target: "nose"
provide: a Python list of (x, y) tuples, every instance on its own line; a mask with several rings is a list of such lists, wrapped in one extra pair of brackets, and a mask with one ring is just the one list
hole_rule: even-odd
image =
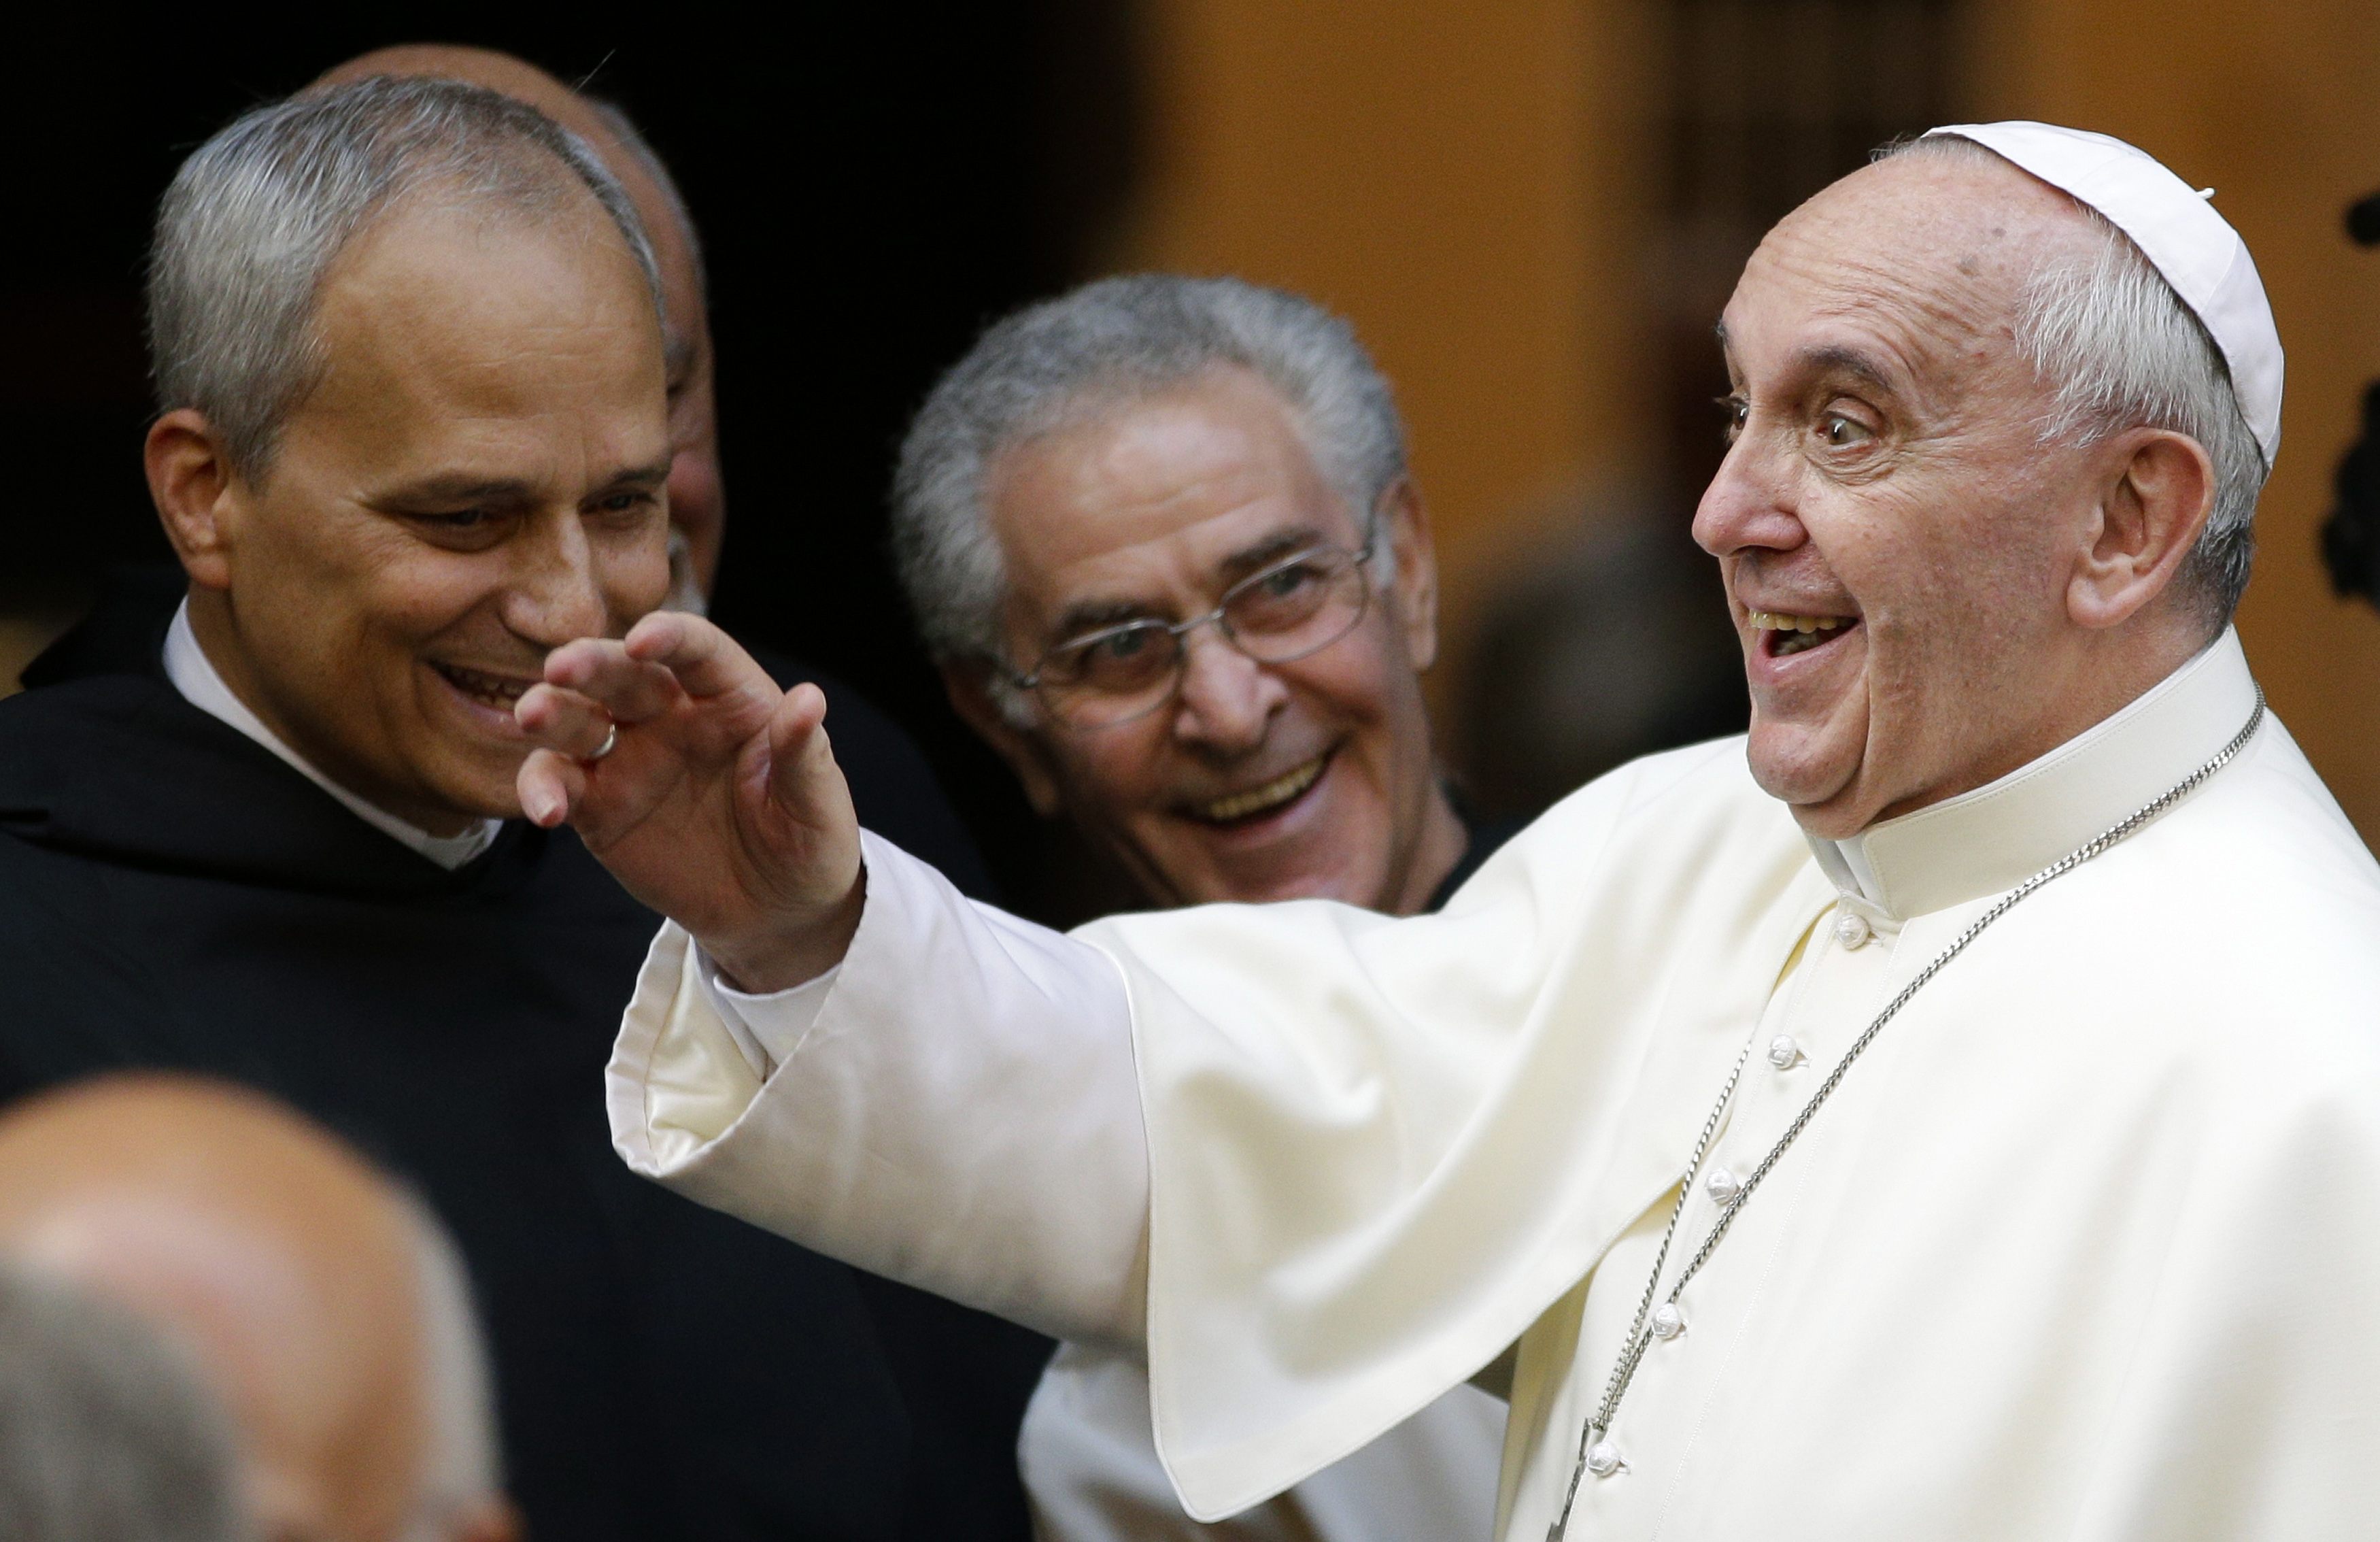
[(597, 569), (596, 554), (584, 523), (572, 509), (557, 516), (539, 518), (528, 539), (514, 543), (516, 565), (504, 597), (504, 618), (509, 630), (543, 650), (578, 638), (609, 635), (610, 615)]
[(1692, 528), (1694, 539), (1704, 550), (1720, 560), (1749, 550), (1785, 552), (1801, 545), (1807, 537), (1796, 512), (1791, 467), (1783, 452), (1765, 444), (1755, 431), (1756, 419), (1730, 447), (1697, 506)]
[(1198, 628), (1184, 638), (1184, 672), (1174, 716), (1174, 735), (1178, 741), (1213, 754), (1238, 755), (1261, 745), (1271, 719), (1287, 700), (1287, 689), (1272, 671), (1239, 651), (1210, 626)]

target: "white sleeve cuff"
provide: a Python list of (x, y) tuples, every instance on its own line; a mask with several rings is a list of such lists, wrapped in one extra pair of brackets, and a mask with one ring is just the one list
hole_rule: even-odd
[(765, 1082), (779, 1066), (789, 1061), (813, 1027), (841, 970), (840, 964), (805, 983), (770, 993), (755, 994), (737, 990), (720, 979), (714, 960), (697, 944), (692, 953), (698, 978), (722, 1023), (755, 1076)]
[(759, 996), (728, 987), (674, 922), (656, 938), (606, 1074), (614, 1146), (634, 1171), (830, 1256), (1063, 1337), (1139, 1349), (1145, 1309), (1148, 1170), (1124, 977), (1100, 949), (968, 901), (929, 866), (864, 832), (866, 905), (843, 965), (789, 990)]

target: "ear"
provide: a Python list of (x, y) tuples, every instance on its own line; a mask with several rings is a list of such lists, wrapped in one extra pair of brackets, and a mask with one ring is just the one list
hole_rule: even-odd
[(2079, 625), (2099, 630), (2122, 625), (2167, 591), (2205, 527), (2215, 502), (2216, 477), (2208, 452), (2191, 437), (2167, 430), (2137, 429), (2118, 436), (2100, 447), (2107, 471), (2088, 544), (2079, 555), (2067, 592), (2068, 613)]
[(1434, 544), (1425, 506), (1414, 480), (1402, 476), (1382, 494), (1381, 534), (1395, 555), (1396, 570), (1391, 588), (1392, 619), (1403, 630), (1410, 664), (1418, 674), (1434, 664), (1439, 644), (1437, 620), (1439, 592)]
[(150, 427), (144, 444), (144, 464), (150, 489), (165, 532), (194, 586), (219, 590), (228, 589), (232, 535), (237, 522), (238, 485), (217, 436), (202, 414), (188, 407), (165, 413)]
[(980, 661), (944, 661), (940, 667), (947, 696), (954, 711), (1010, 765), (1034, 811), (1045, 819), (1056, 818), (1062, 808), (1059, 779), (1039, 737), (1016, 726), (1002, 710), (992, 691), (990, 667)]

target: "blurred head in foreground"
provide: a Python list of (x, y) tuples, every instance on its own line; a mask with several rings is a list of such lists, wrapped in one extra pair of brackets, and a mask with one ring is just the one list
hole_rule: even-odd
[(671, 607), (700, 611), (715, 581), (725, 517), (719, 451), (712, 346), (703, 261), (696, 228), (673, 176), (633, 123), (616, 105), (581, 94), (532, 64), (494, 50), (446, 44), (407, 44), (374, 50), (325, 71), (317, 87), (334, 86), (379, 76), (433, 78), (482, 87), (530, 106), (581, 140), (613, 176), (638, 212), (658, 267), (663, 316), (667, 399), (673, 458), (668, 486), (673, 578)]
[(0, 1265), (0, 1536), (10, 1542), (246, 1542), (252, 1536), (240, 1501), (233, 1437), (227, 1415), (185, 1353), (148, 1323), (108, 1299), (12, 1266)]
[(506, 1542), (518, 1529), (502, 1493), (486, 1368), (464, 1274), (451, 1245), (428, 1213), (327, 1133), (251, 1092), (198, 1079), (149, 1075), (95, 1080), (23, 1104), (0, 1119), (0, 1257), (116, 1302), (161, 1329), (198, 1367), (232, 1418), (245, 1503), (265, 1542)]
[(1232, 280), (1151, 275), (1102, 281), (1002, 321), (937, 384), (905, 442), (896, 485), (894, 540), (910, 601), (958, 710), (1009, 761), (1038, 812), (1073, 820), (1160, 905), (1323, 896), (1389, 911), (1419, 910), (1463, 853), (1466, 838), (1438, 776), (1418, 676), (1436, 657), (1436, 576), (1429, 533), (1389, 387), (1343, 321), (1296, 297)]

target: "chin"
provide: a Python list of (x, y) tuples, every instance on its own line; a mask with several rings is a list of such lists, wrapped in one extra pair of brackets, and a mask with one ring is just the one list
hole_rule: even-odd
[(1212, 868), (1213, 900), (1232, 903), (1257, 904), (1305, 899), (1324, 899), (1361, 905), (1372, 904), (1373, 894), (1349, 874), (1268, 864), (1260, 870), (1236, 870), (1220, 864)]
[(1755, 722), (1748, 742), (1748, 763), (1756, 784), (1767, 793), (1791, 807), (1808, 828), (1824, 820), (1820, 811), (1849, 790), (1856, 777), (1857, 759), (1835, 754), (1814, 733), (1794, 728), (1763, 727)]
[(474, 818), (515, 819), (521, 815), (517, 787), (517, 771), (525, 757), (516, 754), (506, 757), (501, 764), (486, 762), (486, 756), (458, 757), (455, 763), (431, 769), (425, 780), (439, 801), (454, 811)]

